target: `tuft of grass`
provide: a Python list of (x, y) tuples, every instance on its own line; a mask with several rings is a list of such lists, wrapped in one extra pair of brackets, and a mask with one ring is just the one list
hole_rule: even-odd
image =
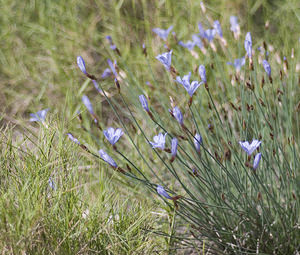
[[(166, 244), (151, 234), (153, 228), (160, 221), (155, 213), (157, 209), (149, 204), (145, 199), (137, 199), (133, 194), (137, 192), (137, 188), (120, 188), (120, 179), (107, 173), (106, 168), (100, 168), (99, 161), (91, 158), (84, 161), (78, 148), (66, 141), (66, 137), (55, 128), (56, 120), (49, 123), (53, 128), (40, 127), (38, 134), (27, 129), (26, 134), (18, 133), (16, 141), (13, 137), (17, 134), (8, 127), (2, 128), (0, 137), (1, 145), (1, 151), (0, 160), (1, 164), (0, 211), (0, 250), (6, 254), (85, 254), (90, 253), (113, 254), (151, 254), (156, 250), (164, 250)], [(48, 182), (51, 177), (51, 184)]]

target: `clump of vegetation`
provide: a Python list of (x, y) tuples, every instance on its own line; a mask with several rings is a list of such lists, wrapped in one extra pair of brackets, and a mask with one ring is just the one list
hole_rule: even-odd
[[(82, 129), (91, 136), (97, 146), (86, 143), (82, 144), (76, 137), (69, 133), (69, 138), (87, 152), (104, 161), (116, 171), (142, 184), (153, 192), (158, 194), (174, 211), (184, 221), (190, 224), (185, 235), (174, 233), (170, 238), (184, 240), (186, 244), (201, 250), (205, 241), (211, 251), (234, 253), (292, 254), (298, 251), (299, 221), (299, 143), (299, 115), (300, 105), (299, 98), (294, 95), (299, 94), (299, 83), (297, 70), (298, 52), (291, 48), (289, 56), (285, 56), (266, 41), (258, 42), (252, 40), (251, 32), (242, 33), (236, 16), (230, 18), (230, 31), (227, 27), (224, 33), (218, 20), (213, 21), (203, 5), (203, 13), (206, 18), (206, 27), (198, 22), (198, 31), (194, 31), (188, 36), (192, 39), (184, 43), (177, 35), (181, 33), (171, 26), (167, 29), (155, 28), (153, 36), (158, 36), (157, 42), (162, 44), (165, 52), (153, 58), (147, 54), (149, 47), (145, 43), (140, 47), (148, 64), (142, 67), (152, 74), (153, 81), (143, 85), (135, 76), (133, 67), (126, 64), (122, 56), (122, 49), (115, 45), (112, 38), (108, 37), (111, 50), (115, 53), (115, 61), (108, 60), (109, 68), (101, 79), (108, 79), (115, 84), (115, 89), (104, 87), (101, 80), (88, 71), (82, 56), (77, 58), (77, 64), (84, 75), (91, 80), (100, 97), (105, 98), (113, 113), (106, 112), (107, 116), (98, 117), (88, 97), (84, 95), (82, 100), (92, 119), (92, 124), (87, 128), (82, 120), (87, 116), (78, 115), (82, 123)], [(108, 129), (104, 124), (113, 114), (116, 119)]]
[[(157, 250), (165, 250), (165, 242), (152, 235), (150, 230), (158, 224), (167, 215), (159, 213), (157, 208), (140, 199), (134, 187), (120, 188), (121, 180), (112, 176), (107, 176), (99, 167), (92, 158), (82, 161), (82, 156), (74, 146), (66, 141), (65, 135), (56, 131), (56, 121), (44, 121), (53, 128), (42, 127), (38, 138), (33, 134), (29, 135), (30, 130), (26, 130), (27, 136), (19, 136), (17, 141), (13, 141), (14, 134), (10, 129), (2, 130), (0, 138), (1, 144), (1, 152), (0, 156), (1, 166), (0, 178), (1, 182), (0, 195), (0, 246), (3, 254), (85, 254), (89, 253), (114, 254), (150, 254)], [(118, 192), (110, 192), (118, 188)]]

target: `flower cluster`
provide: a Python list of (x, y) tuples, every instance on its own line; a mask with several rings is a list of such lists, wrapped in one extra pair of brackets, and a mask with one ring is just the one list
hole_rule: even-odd
[[(262, 141), (256, 140), (255, 139), (250, 143), (247, 141), (244, 142), (240, 141), (239, 143), (242, 148), (248, 155), (249, 156), (260, 146), (261, 142)], [(258, 153), (255, 157), (253, 165), (253, 169), (256, 170), (260, 161), (261, 157), (261, 153)]]

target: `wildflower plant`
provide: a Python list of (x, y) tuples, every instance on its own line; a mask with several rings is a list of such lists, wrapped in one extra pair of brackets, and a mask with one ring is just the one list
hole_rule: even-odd
[(41, 123), (45, 122), (46, 117), (47, 113), (50, 110), (48, 109), (43, 109), (45, 110), (41, 110), (35, 113), (31, 113), (30, 116), (30, 120), (28, 121), (33, 122), (43, 122)]
[[(144, 86), (145, 82), (137, 79), (134, 74), (134, 68), (127, 65), (125, 60), (118, 54), (114, 55), (119, 64), (117, 72), (110, 59), (108, 64), (114, 77), (109, 77), (111, 83), (101, 83), (96, 74), (88, 79), (97, 80), (103, 95), (98, 94), (109, 104), (112, 113), (110, 117), (102, 116), (101, 121), (85, 97), (83, 101), (93, 118), (97, 118), (104, 128), (103, 134), (91, 129), (85, 131), (97, 141), (98, 147), (86, 145), (85, 150), (129, 180), (142, 183), (154, 196), (154, 200), (161, 198), (174, 211), (179, 220), (189, 224), (184, 235), (178, 233), (171, 237), (190, 247), (201, 248), (203, 243), (217, 254), (231, 253), (240, 254), (292, 254), (299, 251), (299, 174), (300, 164), (299, 137), (300, 131), (299, 114), (300, 108), (299, 98), (292, 96), (299, 92), (297, 73), (290, 69), (286, 73), (282, 73), (283, 65), (275, 64), (273, 52), (262, 64), (252, 47), (252, 37), (249, 31), (239, 40), (240, 28), (236, 17), (232, 16), (229, 22), (221, 25), (219, 21), (210, 24), (210, 28), (205, 30), (201, 23), (198, 23), (198, 38), (206, 49), (206, 54), (200, 48), (194, 47), (201, 59), (193, 55), (186, 55), (176, 40), (168, 36), (170, 30), (153, 29), (153, 31), (164, 40), (168, 40), (169, 51), (160, 55), (161, 49), (146, 47), (144, 71), (145, 80), (152, 76), (151, 86)], [(118, 79), (119, 87), (118, 91), (112, 86), (113, 96), (109, 97), (104, 87), (112, 84), (114, 78)], [(236, 68), (235, 79), (230, 83), (232, 74), (225, 71), (228, 62)], [(245, 58), (236, 59), (232, 64), (226, 56), (239, 55), (242, 48)], [(113, 114), (118, 129), (108, 128), (108, 120)], [(293, 69), (296, 65), (296, 60), (295, 56), (285, 59)], [(270, 65), (272, 65), (272, 80), (261, 83), (266, 72), (271, 77)], [(201, 82), (196, 81), (190, 82), (190, 76), (200, 75)], [(86, 70), (83, 60), (78, 64), (84, 75)], [(214, 40), (216, 34), (231, 43), (223, 44), (223, 40)], [(112, 151), (105, 138), (113, 145), (117, 144)], [(182, 85), (189, 94), (189, 99), (185, 95)], [(69, 136), (78, 145), (75, 135)], [(250, 65), (242, 68), (248, 58)], [(206, 14), (207, 22), (214, 20)], [(216, 47), (209, 47), (213, 40)]]

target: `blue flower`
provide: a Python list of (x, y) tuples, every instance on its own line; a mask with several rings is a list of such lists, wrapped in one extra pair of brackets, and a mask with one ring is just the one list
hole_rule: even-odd
[(245, 49), (249, 58), (252, 58), (252, 41), (251, 34), (249, 31), (246, 35), (245, 39), (244, 44)]
[(231, 25), (230, 30), (235, 33), (238, 33), (240, 29), (238, 22), (238, 18), (235, 16), (230, 16), (230, 23)]
[[(204, 29), (201, 23), (199, 21), (198, 25), (199, 33), (200, 37), (204, 38), (208, 40), (210, 43), (213, 40), (216, 33), (217, 32), (216, 29), (210, 29), (204, 30)], [(219, 30), (218, 32), (220, 32)], [(222, 34), (222, 31), (221, 32)]]
[(180, 110), (176, 105), (175, 107), (174, 107), (172, 112), (175, 118), (180, 124), (181, 125), (183, 125), (183, 116)]
[(201, 79), (204, 83), (207, 83), (206, 74), (206, 70), (204, 65), (200, 65), (198, 71), (199, 74)]
[(104, 79), (111, 76), (112, 72), (110, 68), (106, 68), (103, 72), (101, 76), (102, 79)]
[(141, 104), (143, 108), (146, 112), (149, 112), (148, 103), (146, 97), (144, 95), (140, 95), (139, 98)]
[(190, 96), (191, 98), (197, 89), (202, 83), (201, 83), (197, 81), (193, 81), (191, 84), (189, 80), (190, 80), (191, 72), (188, 73), (190, 74), (183, 76), (183, 78), (182, 78), (178, 76), (176, 79), (176, 81), (184, 86), (184, 87), (187, 91)]
[(206, 30), (205, 31), (205, 38), (210, 42), (213, 40), (216, 33), (215, 29), (208, 29)]
[(168, 199), (172, 199), (172, 198), (165, 190), (161, 185), (157, 185), (157, 193), (162, 196)]
[(202, 24), (199, 22), (198, 24), (199, 34), (202, 38), (206, 38), (206, 34), (204, 29), (203, 28)]
[(98, 151), (98, 152), (103, 160), (112, 166), (112, 167), (117, 168), (117, 164), (116, 163), (105, 151), (101, 149), (101, 150)]
[(116, 45), (112, 44), (111, 46), (110, 44), (110, 48), (113, 50), (116, 50), (117, 49)]
[(172, 49), (171, 51), (164, 53), (160, 55), (156, 56), (156, 59), (160, 61), (165, 67), (169, 72), (171, 67), (171, 63)]
[(44, 122), (46, 117), (46, 115), (49, 110), (49, 108), (42, 110), (35, 113), (31, 113), (30, 115), (31, 117), (29, 121), (34, 122)]
[(242, 142), (241, 140), (239, 143), (244, 151), (250, 156), (260, 145), (261, 143), (261, 141), (257, 140), (253, 140), (250, 145), (248, 141)]
[(112, 37), (110, 36), (106, 36), (106, 38), (108, 41), (110, 45), (110, 47), (113, 51), (114, 50), (116, 49), (116, 45), (113, 44)]
[(233, 65), (237, 71), (240, 71), (242, 66), (245, 65), (245, 57), (242, 58), (233, 60), (235, 61), (233, 62), (235, 63), (229, 62), (226, 63), (229, 65)]
[(254, 159), (253, 165), (253, 169), (256, 170), (259, 164), (261, 157), (261, 153), (260, 153), (256, 154), (256, 155)]
[(93, 107), (89, 99), (86, 95), (83, 95), (82, 97), (82, 101), (90, 113), (90, 114), (94, 115)]
[(99, 85), (96, 80), (92, 80), (93, 83), (96, 90), (100, 93), (102, 93), (102, 91), (99, 86)]
[(177, 153), (178, 139), (174, 137), (171, 142), (171, 154), (174, 159)]
[(215, 22), (214, 20), (214, 29), (219, 36), (222, 37), (223, 37), (223, 35), (220, 23), (217, 19)]
[(86, 75), (87, 75), (86, 66), (85, 67), (85, 62), (81, 56), (78, 56), (77, 59), (77, 64), (81, 71)]
[(115, 144), (124, 133), (123, 133), (122, 129), (119, 128), (115, 130), (114, 128), (110, 127), (108, 129), (103, 131), (104, 134), (107, 140), (113, 145)]
[(55, 184), (51, 177), (49, 177), (48, 182), (49, 185), (52, 190), (55, 190), (56, 189)]
[(106, 35), (106, 39), (110, 42), (108, 43), (112, 43), (112, 38), (109, 34), (107, 37)]
[(269, 77), (270, 75), (271, 77), (271, 69), (270, 65), (267, 60), (263, 60), (263, 62), (262, 63), (265, 70)]
[(178, 44), (183, 47), (189, 49), (187, 50), (192, 50), (194, 48), (195, 44), (195, 42), (193, 41), (188, 41), (185, 43), (184, 43), (181, 41), (179, 41)]
[(71, 141), (79, 145), (80, 145), (80, 143), (78, 139), (74, 137), (71, 133), (67, 133), (68, 136)]
[(152, 146), (152, 148), (161, 148), (159, 149), (164, 150), (165, 146), (165, 138), (167, 134), (166, 132), (164, 135), (161, 133), (157, 134), (159, 135), (153, 137), (154, 142), (150, 142), (150, 143)]
[(158, 28), (155, 28), (151, 30), (155, 33), (161, 38), (165, 41), (167, 40), (168, 35), (173, 28), (173, 26), (171, 26), (166, 30)]
[(200, 134), (196, 133), (194, 139), (194, 143), (196, 150), (197, 151), (199, 152), (200, 151), (200, 147), (203, 141), (202, 142), (202, 138)]
[(110, 68), (115, 77), (117, 77), (117, 73), (115, 68), (111, 60), (109, 58), (107, 61)]
[(201, 38), (199, 38), (199, 36), (195, 34), (193, 34), (192, 37), (192, 39), (196, 46), (198, 46), (201, 50), (203, 48), (203, 44), (202, 43)]

